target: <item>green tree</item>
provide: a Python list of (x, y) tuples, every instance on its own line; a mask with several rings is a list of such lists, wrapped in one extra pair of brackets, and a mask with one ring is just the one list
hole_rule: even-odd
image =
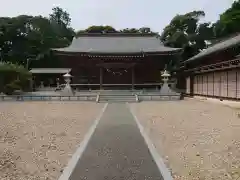
[(235, 33), (239, 33), (240, 31), (240, 0), (238, 0), (233, 2), (232, 6), (223, 13), (220, 15), (220, 19), (214, 24), (214, 28), (215, 36), (218, 38), (220, 38), (228, 36)]
[[(27, 40), (28, 31), (26, 27), (29, 23), (29, 22), (32, 17), (30, 16), (23, 15), (12, 18), (1, 18), (0, 25), (0, 29), (1, 35), (0, 40), (1, 56), (4, 61), (10, 61), (16, 63), (23, 63), (28, 47), (29, 42)], [(18, 61), (15, 60), (18, 59)]]
[(114, 27), (110, 26), (106, 25), (108, 26), (91, 26), (84, 30), (81, 30), (76, 33), (78, 35), (82, 33), (152, 33), (159, 34), (157, 33), (152, 31), (151, 28), (147, 27), (143, 27), (139, 29), (135, 28), (127, 28), (119, 30), (116, 30)]
[(152, 32), (151, 28), (147, 27), (143, 27), (139, 29), (139, 32), (142, 33), (152, 33)]
[(29, 88), (29, 84), (31, 77), (31, 73), (26, 69), (22, 66), (17, 65), (9, 63), (0, 63), (0, 92), (1, 92), (8, 94), (12, 94), (15, 90), (25, 90)]
[(183, 48), (184, 50), (182, 58), (187, 59), (192, 56), (198, 53), (203, 49), (207, 47), (207, 43), (208, 39), (210, 41), (213, 37), (213, 28), (211, 24), (209, 23), (202, 23), (204, 24), (198, 23), (200, 19), (206, 15), (203, 11), (194, 11), (183, 15), (176, 15), (172, 20), (169, 25), (165, 27), (163, 32), (161, 35), (160, 39), (167, 45), (171, 47), (178, 48)]
[[(14, 63), (21, 64), (25, 66), (29, 65), (34, 60), (41, 60), (48, 57), (50, 52), (50, 48), (57, 48), (64, 47), (68, 46), (71, 42), (74, 35), (74, 31), (72, 28), (68, 27), (70, 22), (70, 18), (67, 13), (59, 8), (55, 8), (49, 18), (44, 17), (40, 16), (29, 16), (23, 15), (12, 18), (8, 18), (4, 17), (0, 18), (0, 52), (1, 60)], [(43, 64), (47, 64), (44, 61)], [(63, 13), (63, 15), (60, 14)]]
[(114, 33), (118, 32), (116, 29), (111, 26), (91, 26), (87, 28), (88, 29), (78, 31), (76, 34), (79, 35), (83, 33)]
[(57, 23), (58, 25), (62, 25), (66, 27), (69, 27), (71, 22), (71, 20), (70, 16), (68, 12), (63, 10), (63, 9), (59, 7), (55, 7), (51, 10), (53, 11), (50, 15), (50, 21)]
[(54, 11), (48, 16), (50, 16), (49, 19), (52, 27), (54, 28), (54, 32), (57, 40), (59, 40), (55, 43), (58, 44), (58, 47), (66, 46), (70, 44), (72, 40), (72, 39), (75, 35), (75, 34), (74, 30), (70, 27), (71, 19), (69, 13), (63, 10), (63, 9), (59, 7), (56, 7), (52, 9)]
[(133, 28), (126, 28), (121, 30), (120, 31), (120, 32), (125, 33), (139, 33), (139, 29)]

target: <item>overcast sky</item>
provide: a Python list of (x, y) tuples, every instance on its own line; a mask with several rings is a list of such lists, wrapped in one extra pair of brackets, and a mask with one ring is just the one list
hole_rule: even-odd
[(205, 21), (214, 21), (218, 19), (219, 15), (231, 5), (234, 0), (0, 0), (0, 16), (16, 16), (22, 14), (39, 15), (48, 16), (51, 12), (52, 7), (59, 6), (69, 12), (72, 19), (72, 27), (76, 30), (87, 28), (88, 26), (95, 25), (110, 25), (118, 29), (130, 27), (139, 28), (145, 26), (150, 28), (155, 31), (161, 32), (162, 30), (176, 14), (181, 14), (195, 10), (204, 10), (206, 14)]

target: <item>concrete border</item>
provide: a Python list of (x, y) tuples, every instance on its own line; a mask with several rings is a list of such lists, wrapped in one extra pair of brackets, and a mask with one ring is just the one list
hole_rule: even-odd
[(58, 180), (69, 180), (69, 178), (73, 171), (77, 163), (80, 159), (87, 146), (89, 141), (95, 130), (100, 120), (108, 105), (108, 103), (106, 103), (103, 108), (99, 115), (98, 115), (96, 119), (86, 134), (83, 140), (80, 144), (80, 145), (70, 160), (67, 165), (64, 169), (63, 173), (61, 175)]
[(173, 180), (173, 178), (170, 171), (166, 166), (163, 160), (163, 159), (158, 153), (155, 147), (150, 139), (147, 134), (148, 133), (145, 133), (144, 129), (137, 117), (134, 111), (130, 106), (128, 102), (127, 105), (130, 111), (133, 116), (136, 123), (140, 131), (140, 132), (144, 139), (146, 144), (147, 145), (150, 152), (154, 160), (158, 167), (158, 168), (162, 175), (164, 180)]

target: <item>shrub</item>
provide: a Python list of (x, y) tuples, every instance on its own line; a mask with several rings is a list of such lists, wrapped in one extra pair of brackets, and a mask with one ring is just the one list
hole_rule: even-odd
[(0, 92), (6, 93), (7, 94), (11, 94), (16, 90), (24, 90), (29, 87), (29, 82), (31, 78), (31, 73), (26, 69), (23, 66), (14, 64), (6, 63), (1, 63), (0, 66)]
[(14, 93), (14, 91), (23, 89), (21, 87), (17, 82), (14, 81), (10, 83), (6, 85), (5, 84), (4, 92), (5, 94), (10, 95)]

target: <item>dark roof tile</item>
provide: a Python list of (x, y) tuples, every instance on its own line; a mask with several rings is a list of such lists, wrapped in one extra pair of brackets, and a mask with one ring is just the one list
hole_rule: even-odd
[(95, 53), (128, 53), (151, 52), (170, 52), (174, 51), (178, 52), (182, 49), (176, 48), (165, 47), (157, 37), (152, 35), (133, 35), (125, 34), (127, 35), (119, 34), (108, 34), (102, 35), (92, 34), (94, 35), (88, 34), (90, 35), (79, 36), (81, 37), (75, 38), (73, 39), (72, 43), (69, 47), (57, 49), (53, 49), (56, 51), (65, 52), (72, 52)]
[(212, 46), (204, 50), (198, 54), (194, 56), (186, 61), (185, 61), (186, 63), (194, 60), (199, 59), (203, 57), (214, 53), (220, 51), (227, 49), (240, 44), (240, 34), (239, 34), (235, 36), (226, 40), (220, 42), (215, 44)]

